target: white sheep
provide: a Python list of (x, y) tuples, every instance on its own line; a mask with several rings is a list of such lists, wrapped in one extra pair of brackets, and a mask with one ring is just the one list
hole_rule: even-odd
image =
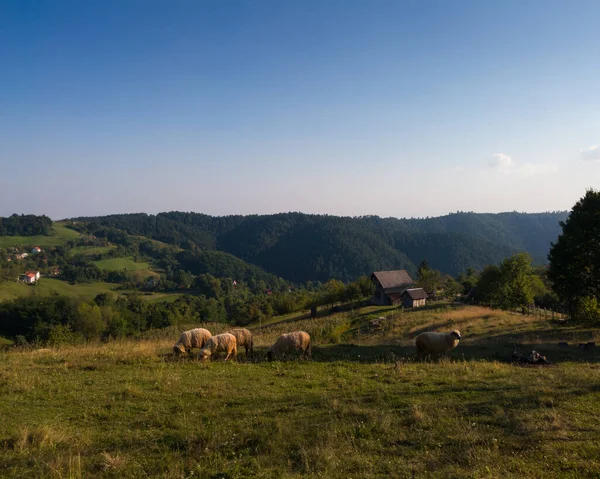
[(225, 360), (226, 362), (232, 354), (234, 358), (237, 354), (237, 341), (235, 335), (228, 333), (225, 333), (213, 336), (207, 340), (203, 348), (199, 352), (198, 358), (205, 361), (211, 356), (223, 351), (227, 353)]
[(202, 348), (208, 339), (212, 336), (210, 332), (203, 328), (198, 328), (186, 331), (182, 333), (177, 343), (173, 347), (174, 354), (179, 355), (190, 351), (193, 348)]
[(420, 334), (415, 338), (415, 342), (418, 356), (422, 356), (447, 353), (456, 347), (461, 339), (461, 333), (457, 330), (447, 333), (425, 332)]
[(304, 357), (311, 357), (311, 339), (309, 334), (303, 331), (296, 331), (290, 333), (282, 334), (272, 346), (267, 351), (267, 356), (269, 360), (276, 358), (290, 352), (297, 351), (301, 351)]
[(236, 345), (238, 349), (244, 346), (246, 354), (247, 356), (249, 351), (253, 355), (254, 351), (253, 350), (253, 337), (252, 333), (248, 329), (238, 328), (239, 329), (234, 329), (228, 332), (236, 337)]

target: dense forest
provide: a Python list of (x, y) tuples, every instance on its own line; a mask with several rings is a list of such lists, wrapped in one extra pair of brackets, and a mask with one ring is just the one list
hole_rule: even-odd
[(9, 217), (0, 217), (0, 236), (23, 236), (46, 235), (50, 235), (52, 228), (52, 221), (48, 216), (25, 215), (20, 215), (14, 214)]
[[(89, 234), (105, 235), (108, 229), (117, 229), (132, 235), (144, 236), (189, 250), (214, 251), (225, 252), (281, 278), (295, 282), (326, 281), (332, 278), (348, 281), (375, 270), (404, 268), (414, 275), (420, 261), (426, 258), (431, 266), (445, 273), (456, 275), (470, 268), (479, 270), (488, 264), (497, 263), (514, 252), (529, 252), (536, 264), (545, 264), (551, 243), (557, 239), (560, 231), (559, 222), (567, 218), (566, 212), (532, 214), (516, 213), (488, 214), (458, 213), (436, 218), (414, 219), (383, 218), (372, 216), (355, 218), (295, 213), (268, 215), (230, 216), (216, 217), (195, 213), (169, 212), (156, 215), (133, 214), (75, 218), (76, 227)], [(202, 266), (194, 268), (204, 273)], [(188, 264), (202, 264), (197, 261)]]

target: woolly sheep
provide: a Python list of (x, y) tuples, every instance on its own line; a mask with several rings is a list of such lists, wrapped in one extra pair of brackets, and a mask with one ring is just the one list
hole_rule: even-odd
[(311, 339), (309, 334), (303, 331), (296, 331), (290, 333), (282, 334), (272, 346), (267, 351), (267, 356), (269, 360), (283, 355), (290, 352), (297, 351), (301, 351), (304, 357), (311, 357)]
[(202, 348), (205, 344), (207, 340), (211, 337), (211, 333), (207, 330), (203, 328), (198, 328), (189, 330), (182, 333), (177, 343), (172, 347), (175, 355), (182, 354), (188, 352), (193, 348)]
[(461, 338), (461, 333), (457, 330), (447, 333), (425, 332), (418, 335), (415, 340), (418, 356), (424, 356), (432, 354), (441, 354), (449, 352), (457, 346)]
[(236, 337), (236, 345), (238, 349), (244, 346), (246, 354), (247, 356), (249, 351), (253, 356), (253, 336), (251, 332), (247, 329), (237, 328), (239, 329), (234, 329), (228, 332)]
[(237, 354), (237, 343), (236, 338), (233, 334), (227, 333), (217, 335), (213, 336), (207, 340), (204, 346), (199, 353), (198, 358), (205, 361), (212, 355), (215, 355), (222, 351), (227, 353), (225, 360), (226, 362), (232, 354), (234, 358)]

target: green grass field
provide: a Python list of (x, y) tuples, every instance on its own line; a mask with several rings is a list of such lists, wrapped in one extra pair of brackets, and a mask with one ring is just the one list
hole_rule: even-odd
[(111, 283), (99, 282), (76, 284), (72, 285), (64, 281), (53, 278), (48, 278), (42, 277), (35, 286), (22, 283), (10, 282), (4, 282), (0, 283), (0, 301), (2, 301), (34, 295), (47, 296), (54, 294), (66, 295), (73, 297), (82, 297), (86, 299), (92, 299), (99, 293), (112, 291), (116, 285)]
[(43, 247), (64, 245), (69, 239), (77, 239), (80, 235), (79, 233), (65, 226), (62, 223), (58, 222), (53, 224), (53, 234), (48, 236), (0, 236), (0, 247), (2, 248), (14, 246), (36, 246)]
[[(241, 352), (237, 362), (214, 361), (204, 365), (192, 359), (174, 360), (169, 351), (178, 334), (173, 329), (163, 338), (35, 351), (0, 352), (0, 475), (5, 477), (222, 478), (464, 478), (595, 478), (600, 476), (598, 403), (600, 398), (598, 353), (557, 347), (557, 340), (581, 341), (598, 338), (598, 330), (570, 325), (564, 329), (549, 321), (471, 307), (454, 308), (442, 305), (427, 311), (405, 312), (386, 310), (386, 326), (375, 331), (368, 330), (368, 318), (378, 313), (375, 308), (313, 319), (285, 319), (263, 327), (254, 326), (256, 354), (250, 361)], [(464, 340), (448, 359), (421, 363), (414, 359), (412, 339), (421, 329), (446, 329), (462, 327)], [(306, 329), (313, 337), (313, 360), (264, 361), (264, 349), (283, 331)], [(545, 367), (521, 367), (509, 363), (513, 342), (525, 351), (536, 348), (556, 363)], [(217, 334), (225, 325), (205, 325)]]
[(151, 264), (147, 262), (136, 262), (130, 257), (123, 257), (121, 258), (116, 258), (97, 261), (94, 262), (99, 268), (114, 271), (126, 271), (135, 273), (135, 275), (142, 279), (159, 274), (151, 269)]
[(76, 255), (91, 256), (91, 255), (104, 254), (117, 247), (113, 245), (108, 246), (78, 246), (70, 250), (70, 254), (74, 256)]
[[(119, 285), (105, 282), (97, 282), (76, 284), (72, 285), (67, 282), (53, 278), (42, 277), (36, 286), (13, 282), (4, 282), (0, 283), (0, 302), (33, 295), (48, 296), (53, 294), (57, 294), (89, 300), (93, 299), (98, 294), (106, 292), (111, 292), (117, 296), (122, 295), (131, 294), (136, 291), (124, 290), (114, 290)], [(150, 302), (171, 302), (182, 296), (176, 293), (142, 293), (140, 296), (142, 300)]]

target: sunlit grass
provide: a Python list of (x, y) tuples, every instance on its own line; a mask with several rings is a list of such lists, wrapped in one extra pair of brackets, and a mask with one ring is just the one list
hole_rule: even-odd
[[(58, 477), (265, 478), (496, 477), (599, 477), (598, 441), (600, 426), (597, 417), (600, 366), (596, 353), (582, 353), (574, 345), (552, 365), (544, 368), (511, 366), (507, 357), (484, 359), (513, 346), (503, 335), (513, 329), (529, 334), (529, 330), (549, 341), (561, 335), (549, 322), (468, 307), (458, 310), (439, 308), (396, 315), (384, 330), (370, 331), (361, 329), (374, 310), (363, 316), (361, 311), (253, 327), (257, 346), (254, 359), (239, 353), (238, 361), (200, 363), (193, 358), (174, 359), (170, 350), (183, 326), (143, 333), (143, 339), (36, 350), (0, 352), (0, 475), (7, 477)], [(446, 329), (448, 319), (472, 330), (450, 358), (432, 362), (415, 362), (409, 336), (424, 328)], [(264, 358), (265, 348), (281, 333), (297, 329), (309, 330), (314, 340), (314, 359), (267, 363)], [(223, 324), (185, 325), (206, 327), (216, 334), (229, 328)], [(569, 334), (587, 336), (590, 330), (572, 324)], [(492, 331), (489, 322), (506, 322)], [(477, 359), (462, 359), (468, 351)]]

